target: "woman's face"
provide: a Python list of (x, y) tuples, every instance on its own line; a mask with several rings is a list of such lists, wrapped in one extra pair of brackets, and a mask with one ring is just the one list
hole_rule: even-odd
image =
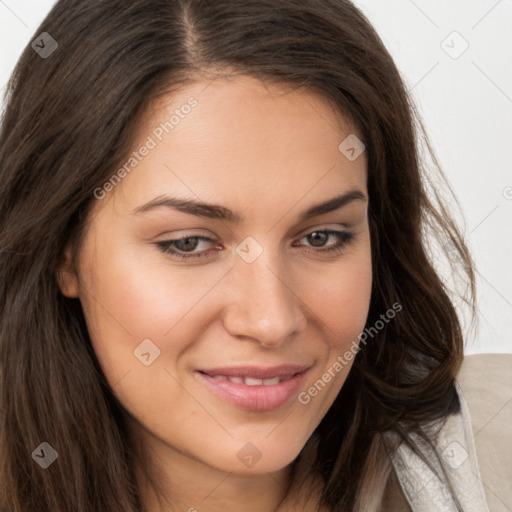
[(155, 448), (162, 463), (173, 460), (240, 474), (278, 471), (293, 461), (330, 407), (346, 379), (369, 308), (371, 285), (371, 250), (367, 215), (366, 158), (350, 126), (342, 127), (337, 113), (323, 98), (302, 89), (292, 92), (245, 77), (197, 83), (161, 100), (146, 114), (132, 160), (102, 189), (97, 189), (94, 210), (77, 256), (77, 266), (62, 274), (61, 289), (66, 296), (80, 298), (95, 353), (115, 396), (129, 414), (132, 428), (149, 447)]

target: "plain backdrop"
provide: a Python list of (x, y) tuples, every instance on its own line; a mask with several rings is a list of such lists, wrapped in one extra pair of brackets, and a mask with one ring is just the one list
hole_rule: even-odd
[[(357, 4), (371, 21), (393, 57), (417, 105), (438, 158), (462, 206), (468, 242), (476, 263), (479, 309), (478, 330), (466, 328), (466, 353), (493, 352), (512, 352), (512, 155), (512, 30), (512, 0), (356, 0)], [(42, 31), (37, 29), (53, 5), (54, 0), (0, 0), (0, 95), (22, 50)]]

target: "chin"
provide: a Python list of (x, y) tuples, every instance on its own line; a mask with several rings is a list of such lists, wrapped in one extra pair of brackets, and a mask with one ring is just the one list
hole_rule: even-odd
[(301, 442), (290, 442), (290, 438), (297, 439), (297, 437), (289, 436), (287, 441), (281, 441), (272, 440), (272, 435), (266, 438), (255, 439), (256, 436), (252, 436), (252, 441), (241, 442), (240, 440), (234, 440), (231, 448), (222, 451), (222, 456), (215, 461), (213, 461), (215, 466), (224, 471), (236, 474), (245, 475), (254, 475), (278, 472), (293, 463), (299, 455), (307, 441), (307, 437)]

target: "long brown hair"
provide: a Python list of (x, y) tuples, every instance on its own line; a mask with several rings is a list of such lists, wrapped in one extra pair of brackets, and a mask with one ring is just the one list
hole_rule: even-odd
[[(61, 295), (55, 275), (67, 241), (81, 239), (96, 189), (108, 180), (132, 148), (135, 128), (152, 100), (213, 71), (248, 75), (309, 88), (326, 98), (359, 128), (367, 151), (370, 232), (372, 245), (373, 287), (367, 326), (373, 326), (392, 305), (399, 302), (403, 309), (374, 336), (358, 354), (340, 394), (314, 433), (319, 442), (315, 469), (325, 482), (323, 501), (333, 511), (365, 510), (368, 486), (381, 482), (374, 490), (379, 501), (389, 471), (387, 450), (379, 435), (392, 431), (412, 446), (411, 432), (423, 433), (423, 422), (444, 418), (459, 409), (454, 383), (463, 355), (463, 333), (450, 292), (436, 271), (428, 244), (436, 240), (456, 258), (468, 284), (466, 302), (474, 308), (475, 292), (472, 262), (460, 231), (438, 195), (421, 157), (420, 140), (426, 141), (434, 164), (429, 171), (444, 179), (414, 105), (393, 61), (366, 17), (347, 0), (59, 0), (37, 31), (49, 33), (59, 46), (45, 59), (28, 45), (18, 62), (7, 89), (0, 136), (0, 403), (3, 413), (0, 434), (0, 508), (10, 512), (99, 512), (140, 512), (142, 508), (133, 472), (136, 451), (127, 443), (122, 408), (110, 391), (93, 352), (79, 301)], [(42, 471), (30, 455), (42, 442), (47, 442), (60, 454), (57, 463)]]

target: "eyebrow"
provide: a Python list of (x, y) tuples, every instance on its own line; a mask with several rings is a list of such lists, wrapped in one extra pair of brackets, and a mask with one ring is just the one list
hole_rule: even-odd
[[(193, 200), (176, 198), (168, 196), (159, 196), (154, 199), (136, 208), (132, 213), (138, 215), (162, 207), (173, 208), (181, 212), (201, 217), (226, 221), (236, 224), (240, 224), (244, 222), (244, 216), (238, 211), (234, 211), (220, 205), (201, 202)], [(352, 189), (343, 194), (311, 207), (300, 215), (299, 222), (302, 222), (316, 216), (334, 211), (355, 201), (366, 201), (367, 197), (360, 189)]]

